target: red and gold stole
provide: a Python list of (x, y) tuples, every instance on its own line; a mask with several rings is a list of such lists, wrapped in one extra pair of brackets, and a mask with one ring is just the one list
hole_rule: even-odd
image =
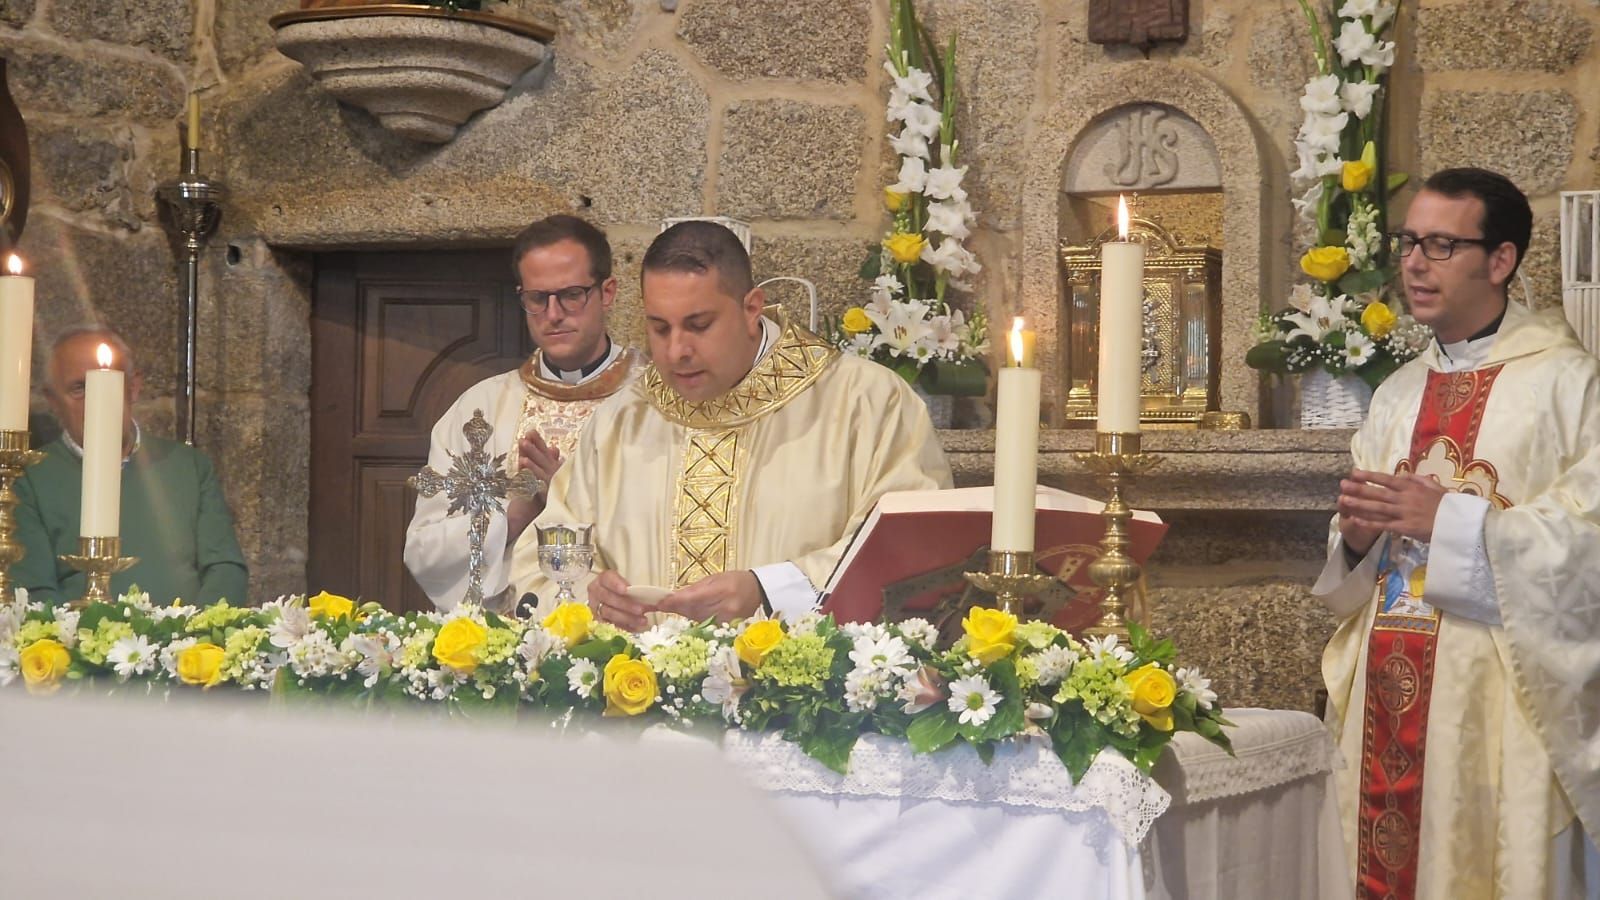
[[(1359, 804), (1358, 897), (1374, 900), (1405, 900), (1415, 895), (1421, 820), (1425, 743), (1440, 612), (1413, 602), (1422, 599), (1423, 571), (1406, 576), (1386, 549), (1379, 576), (1378, 611), (1369, 638)], [(1479, 493), (1499, 506), (1506, 505), (1496, 492), (1498, 478), (1492, 466), (1473, 457), (1486, 402), (1501, 366), (1466, 372), (1429, 372), (1407, 458), (1396, 465), (1396, 474), (1415, 472), (1432, 476), (1451, 489)]]

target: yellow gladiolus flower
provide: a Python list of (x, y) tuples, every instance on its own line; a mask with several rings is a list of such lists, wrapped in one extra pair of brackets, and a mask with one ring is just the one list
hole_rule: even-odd
[(542, 626), (551, 633), (563, 639), (568, 649), (588, 638), (594, 623), (594, 617), (589, 607), (583, 603), (567, 602), (559, 605), (542, 620)]
[(642, 660), (619, 654), (612, 657), (604, 669), (602, 687), (606, 703), (605, 716), (632, 716), (641, 714), (654, 703), (658, 690), (656, 676), (649, 664)]
[(841, 325), (845, 331), (855, 334), (866, 332), (872, 328), (872, 322), (862, 307), (852, 307), (843, 314)]
[(179, 653), (176, 660), (177, 674), (184, 683), (203, 686), (208, 688), (221, 682), (221, 667), (225, 653), (223, 648), (209, 642), (202, 642), (189, 647)]
[(1362, 325), (1373, 338), (1381, 338), (1390, 333), (1397, 323), (1397, 317), (1385, 302), (1375, 300), (1367, 304), (1362, 313), (1360, 319)]
[(750, 623), (734, 641), (734, 649), (742, 661), (753, 667), (758, 667), (770, 651), (785, 639), (781, 623), (776, 620), (769, 619)]
[(905, 208), (910, 196), (907, 193), (896, 191), (888, 187), (884, 187), (884, 200), (887, 210), (891, 212), (899, 212)]
[(310, 615), (331, 620), (341, 618), (350, 618), (354, 615), (355, 605), (350, 599), (324, 591), (308, 599), (307, 603)]
[(1344, 162), (1341, 169), (1341, 183), (1344, 190), (1353, 193), (1360, 192), (1369, 186), (1375, 173), (1375, 167), (1362, 160)]
[(924, 238), (919, 234), (905, 232), (898, 232), (883, 241), (883, 245), (889, 252), (897, 263), (908, 265), (914, 263), (919, 259), (925, 243)]
[(985, 666), (1010, 654), (1015, 648), (1015, 634), (1017, 620), (1014, 615), (1000, 610), (984, 607), (973, 607), (961, 623), (968, 640), (967, 654)]
[(71, 662), (71, 655), (62, 644), (55, 640), (47, 638), (35, 641), (20, 651), (19, 664), (28, 691), (33, 694), (48, 695), (59, 689), (61, 680), (66, 674)]
[(1335, 282), (1350, 268), (1350, 258), (1347, 250), (1341, 246), (1323, 246), (1310, 249), (1301, 259), (1300, 264), (1303, 271), (1311, 277), (1324, 282)]
[(445, 624), (436, 635), (432, 651), (433, 657), (440, 663), (462, 674), (471, 674), (477, 667), (481, 659), (481, 652), (487, 640), (487, 629), (470, 618), (458, 618)]
[(1171, 731), (1174, 726), (1170, 707), (1176, 697), (1177, 689), (1173, 676), (1155, 663), (1150, 663), (1126, 675), (1125, 679), (1131, 691), (1133, 708), (1146, 722), (1161, 731)]

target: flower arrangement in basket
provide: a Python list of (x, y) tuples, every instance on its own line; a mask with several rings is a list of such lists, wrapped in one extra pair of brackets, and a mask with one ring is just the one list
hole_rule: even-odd
[(1081, 641), (1044, 622), (1021, 623), (1002, 611), (974, 607), (963, 622), (964, 636), (949, 648), (936, 646), (938, 629), (926, 621), (842, 624), (815, 613), (791, 624), (763, 618), (721, 624), (671, 617), (637, 635), (595, 620), (586, 604), (562, 603), (541, 619), (504, 618), (467, 603), (447, 613), (394, 613), (332, 594), (286, 597), (252, 609), (227, 604), (156, 606), (135, 588), (114, 601), (71, 610), (29, 601), (24, 590), (0, 601), (0, 689), (19, 680), (30, 694), (47, 695), (67, 689), (164, 695), (194, 690), (233, 690), (345, 703), (360, 708), (423, 703), (461, 714), (528, 712), (579, 729), (603, 716), (711, 729), (775, 730), (825, 766), (844, 772), (858, 737), (866, 732), (905, 738), (915, 752), (929, 753), (964, 741), (986, 760), (1005, 740), (1047, 739), (1076, 781), (1102, 750), (1111, 749), (1147, 773), (1175, 732), (1192, 731), (1227, 749), (1226, 720), (1210, 681), (1193, 668), (1178, 666), (1174, 646), (1135, 627), (1126, 645), (1112, 637)]
[(968, 167), (956, 165), (960, 145), (954, 134), (956, 42), (953, 35), (940, 58), (926, 29), (917, 21), (911, 0), (890, 0), (890, 40), (885, 68), (893, 82), (887, 107), (887, 119), (900, 128), (889, 140), (900, 159), (897, 182), (884, 188), (885, 205), (893, 217), (889, 233), (862, 266), (862, 277), (872, 279), (870, 302), (847, 310), (829, 329), (833, 340), (845, 351), (879, 362), (930, 394), (982, 395), (987, 387), (987, 324), (980, 306), (969, 317), (946, 301), (947, 290), (968, 288), (961, 277), (981, 271), (981, 264), (963, 244), (976, 218), (962, 183)]
[(1300, 103), (1306, 117), (1294, 142), (1300, 165), (1290, 176), (1305, 192), (1293, 202), (1299, 214), (1315, 224), (1316, 244), (1301, 257), (1300, 268), (1313, 282), (1293, 288), (1287, 308), (1262, 318), (1258, 344), (1247, 353), (1246, 363), (1255, 369), (1282, 374), (1297, 374), (1319, 369), (1333, 376), (1356, 375), (1373, 388), (1426, 345), (1430, 331), (1403, 312), (1398, 298), (1389, 298), (1387, 287), (1394, 275), (1385, 230), (1387, 196), (1406, 182), (1405, 174), (1386, 174), (1381, 147), (1386, 74), (1394, 61), (1395, 42), (1383, 39), (1397, 10), (1394, 0), (1346, 0), (1330, 18), (1340, 29), (1331, 47), (1309, 0), (1299, 0), (1311, 30), (1318, 71), (1307, 83)]

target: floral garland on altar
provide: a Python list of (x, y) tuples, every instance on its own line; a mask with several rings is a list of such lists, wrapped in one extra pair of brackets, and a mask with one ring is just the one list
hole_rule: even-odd
[(1294, 375), (1319, 367), (1333, 375), (1357, 375), (1374, 387), (1426, 346), (1431, 333), (1404, 311), (1399, 299), (1385, 296), (1395, 274), (1385, 232), (1387, 197), (1406, 182), (1405, 174), (1386, 174), (1381, 148), (1387, 71), (1393, 66), (1396, 42), (1384, 39), (1397, 11), (1395, 0), (1346, 0), (1329, 19), (1339, 28), (1331, 47), (1309, 0), (1298, 0), (1310, 26), (1318, 73), (1308, 81), (1299, 103), (1306, 116), (1294, 142), (1299, 167), (1290, 175), (1303, 196), (1293, 200), (1297, 213), (1315, 226), (1316, 244), (1301, 257), (1300, 268), (1313, 282), (1293, 287), (1287, 308), (1262, 318), (1257, 344), (1246, 355), (1246, 364), (1263, 371)]
[(968, 167), (956, 165), (960, 142), (955, 136), (956, 42), (952, 35), (941, 60), (909, 0), (890, 0), (890, 40), (884, 67), (892, 83), (886, 110), (887, 120), (900, 129), (888, 139), (899, 158), (897, 182), (884, 188), (884, 202), (893, 219), (888, 233), (862, 266), (861, 276), (872, 279), (869, 303), (849, 309), (828, 328), (834, 342), (844, 351), (881, 363), (930, 393), (980, 395), (986, 390), (987, 373), (983, 360), (989, 349), (986, 320), (980, 303), (969, 318), (945, 300), (948, 288), (967, 289), (961, 277), (982, 271), (976, 256), (963, 245), (976, 220), (962, 183)]
[(467, 605), (448, 613), (393, 613), (331, 594), (283, 598), (260, 607), (154, 605), (137, 588), (112, 603), (96, 603), (79, 612), (28, 601), (24, 591), (0, 606), (0, 687), (20, 678), (32, 694), (53, 694), (65, 684), (92, 686), (140, 685), (150, 692), (220, 688), (340, 697), (362, 703), (426, 701), (460, 712), (541, 709), (560, 716), (578, 712), (780, 732), (820, 762), (843, 773), (857, 738), (865, 732), (904, 737), (918, 753), (966, 741), (987, 761), (1001, 741), (1025, 735), (1047, 736), (1076, 782), (1103, 748), (1115, 749), (1147, 772), (1176, 731), (1194, 731), (1228, 749), (1223, 713), (1208, 680), (1195, 669), (1175, 667), (1173, 645), (1134, 629), (1128, 646), (1111, 637), (1081, 641), (1043, 622), (1021, 622), (997, 609), (973, 608), (963, 622), (965, 636), (948, 649), (935, 648), (936, 628), (920, 618), (894, 624), (836, 624), (830, 617), (812, 616), (791, 625), (767, 618), (727, 624), (696, 623), (674, 616), (635, 636), (593, 619), (587, 605), (564, 603), (539, 622), (504, 618)]

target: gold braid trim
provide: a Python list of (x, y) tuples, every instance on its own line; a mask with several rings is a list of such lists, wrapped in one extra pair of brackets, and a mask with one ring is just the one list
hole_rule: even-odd
[(739, 427), (778, 409), (809, 387), (839, 355), (839, 350), (820, 337), (794, 324), (782, 325), (778, 340), (765, 357), (729, 392), (717, 398), (697, 403), (686, 401), (668, 385), (653, 364), (647, 367), (639, 381), (639, 387), (653, 406), (672, 423), (695, 429), (725, 429)]
[(689, 434), (679, 479), (672, 535), (672, 562), (673, 588), (680, 588), (737, 566), (732, 537), (736, 530), (740, 473), (743, 461), (741, 457), (741, 429), (694, 431)]
[(644, 356), (635, 348), (625, 348), (607, 368), (590, 380), (580, 385), (571, 385), (541, 376), (542, 351), (536, 351), (519, 369), (524, 386), (531, 392), (550, 399), (562, 402), (603, 399), (612, 395), (627, 385), (636, 370), (645, 367)]

